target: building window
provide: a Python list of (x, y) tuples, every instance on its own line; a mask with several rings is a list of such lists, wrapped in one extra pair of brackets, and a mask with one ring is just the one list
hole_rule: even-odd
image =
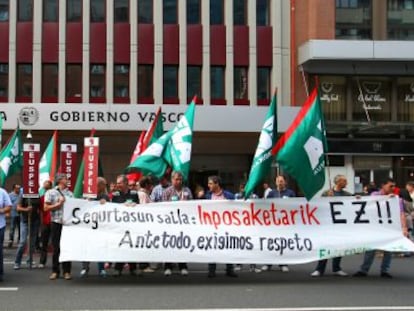
[(372, 0), (336, 0), (336, 39), (372, 39)]
[(187, 98), (191, 98), (196, 95), (201, 98), (201, 66), (188, 66), (187, 69)]
[(142, 0), (138, 1), (138, 23), (145, 24), (152, 24), (153, 22), (153, 1), (151, 0)]
[(247, 5), (246, 0), (234, 0), (233, 5), (233, 21), (234, 25), (246, 25), (247, 23)]
[(8, 21), (9, 19), (9, 0), (0, 0), (0, 22), (4, 21)]
[(42, 73), (42, 98), (56, 98), (57, 100), (58, 94), (58, 65), (56, 64), (43, 64)]
[(248, 71), (247, 67), (234, 67), (234, 98), (237, 99), (248, 99)]
[(225, 68), (221, 66), (212, 66), (211, 69), (211, 98), (214, 99), (224, 99), (225, 97), (224, 88), (225, 90), (225, 79), (224, 81)]
[(388, 39), (393, 40), (414, 40), (414, 0), (388, 0), (387, 25)]
[(163, 23), (166, 24), (177, 24), (178, 17), (177, 15), (178, 9), (177, 4), (177, 0), (163, 0)]
[(0, 64), (0, 101), (1, 99), (2, 98), (7, 98), (8, 96), (8, 64)]
[(43, 21), (46, 22), (57, 22), (58, 20), (58, 0), (43, 0)]
[(129, 0), (116, 0), (118, 1), (114, 1), (114, 22), (116, 23), (129, 22)]
[(166, 99), (174, 99), (178, 98), (178, 66), (165, 65), (163, 71), (163, 97)]
[(92, 64), (90, 68), (90, 97), (105, 97), (105, 65)]
[(16, 91), (16, 97), (32, 97), (32, 64), (17, 64)]
[(114, 65), (114, 97), (125, 98), (129, 98), (129, 65)]
[(256, 3), (256, 18), (257, 26), (269, 26), (270, 24), (270, 5), (269, 0), (257, 0)]
[(80, 103), (82, 96), (82, 65), (80, 64), (67, 64), (66, 69), (66, 101), (68, 102), (79, 101)]
[(397, 118), (399, 122), (410, 122), (410, 123), (414, 122), (414, 77), (404, 77), (402, 78), (398, 78), (397, 82), (398, 106), (398, 116)]
[(258, 67), (257, 74), (257, 99), (259, 100), (268, 101), (271, 97), (271, 89), (270, 85), (271, 83), (270, 78), (271, 69), (268, 67)]
[(329, 121), (341, 121), (346, 120), (346, 109), (347, 105), (346, 92), (346, 87), (347, 81), (345, 77), (337, 76), (321, 76), (320, 79), (319, 95), (320, 95), (321, 104), (324, 116)]
[(210, 0), (210, 24), (213, 25), (223, 25), (224, 23), (224, 5), (223, 0)]
[(352, 91), (353, 113), (353, 120), (366, 122), (368, 119), (372, 121), (391, 121), (391, 86), (390, 79), (386, 78), (366, 77), (357, 78), (357, 77), (352, 80)]
[(138, 65), (138, 99), (153, 99), (153, 66), (151, 65)]
[(82, 19), (82, 0), (67, 0), (67, 21), (70, 22), (80, 22)]
[(18, 20), (19, 22), (32, 21), (33, 17), (33, 0), (18, 0)]
[(200, 24), (201, 20), (200, 13), (200, 0), (187, 0), (187, 24)]
[(91, 22), (105, 22), (105, 0), (91, 0), (90, 3), (90, 18)]

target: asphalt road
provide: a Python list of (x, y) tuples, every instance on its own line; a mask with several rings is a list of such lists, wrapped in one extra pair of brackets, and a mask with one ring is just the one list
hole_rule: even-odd
[[(206, 275), (206, 264), (189, 264), (190, 275), (186, 277), (176, 274), (166, 278), (161, 271), (139, 277), (132, 277), (127, 274), (119, 278), (112, 277), (102, 278), (97, 276), (96, 265), (92, 264), (89, 278), (79, 278), (80, 264), (74, 263), (72, 281), (60, 279), (53, 281), (47, 280), (50, 273), (50, 260), (45, 270), (35, 269), (29, 270), (23, 265), (21, 270), (13, 271), (13, 262), (16, 249), (5, 249), (5, 280), (0, 285), (0, 310), (102, 310), (159, 309), (163, 310), (180, 309), (226, 309), (249, 310), (253, 309), (288, 310), (336, 310), (414, 310), (414, 257), (404, 258), (394, 257), (391, 270), (394, 279), (384, 279), (379, 277), (379, 268), (380, 258), (376, 259), (369, 277), (363, 279), (350, 277), (339, 277), (331, 275), (329, 262), (326, 276), (319, 278), (311, 278), (310, 273), (316, 265), (313, 263), (290, 266), (290, 272), (284, 273), (274, 266), (272, 271), (257, 274), (249, 271), (247, 266), (239, 274), (238, 278), (225, 277), (221, 266), (218, 267), (217, 277), (209, 280)], [(343, 267), (345, 271), (352, 273), (357, 270), (362, 260), (361, 255), (343, 258)], [(34, 260), (38, 260), (37, 253)]]

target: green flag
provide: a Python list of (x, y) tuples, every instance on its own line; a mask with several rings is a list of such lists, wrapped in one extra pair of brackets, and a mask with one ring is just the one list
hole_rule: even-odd
[(277, 137), (277, 96), (275, 92), (272, 99), (270, 106), (265, 118), (264, 125), (263, 125), (256, 150), (245, 189), (245, 198), (249, 198), (253, 192), (255, 187), (263, 180), (270, 171), (273, 158), (273, 156), (271, 152)]
[(2, 145), (2, 137), (3, 121), (3, 117), (1, 113), (0, 116), (0, 149)]
[(134, 168), (139, 170), (146, 174), (151, 174), (161, 178), (169, 165), (174, 170), (183, 172), (183, 178), (187, 180), (190, 166), (192, 141), (193, 124), (195, 108), (195, 97), (190, 104), (186, 112), (173, 129), (167, 132), (152, 144), (133, 162), (127, 167), (127, 171)]
[(82, 158), (78, 172), (78, 173), (76, 181), (73, 192), (73, 196), (76, 198), (82, 198), (83, 196), (83, 186), (84, 168), (84, 163), (83, 156)]
[(21, 134), (19, 127), (14, 131), (13, 135), (5, 147), (1, 150), (0, 157), (0, 182), (2, 187), (3, 187), (7, 178), (21, 170), (23, 166), (23, 152)]
[(39, 162), (39, 188), (40, 186), (39, 194), (42, 195), (44, 194), (43, 183), (47, 180), (53, 181), (55, 175), (57, 164), (57, 131), (55, 131), (47, 146)]
[(314, 195), (324, 186), (325, 178), (325, 165), (326, 135), (324, 121), (317, 89), (315, 88), (309, 97), (291, 125), (274, 147), (272, 153), (276, 155), (276, 159), (285, 172), (295, 178), (304, 193), (307, 200), (311, 200)]

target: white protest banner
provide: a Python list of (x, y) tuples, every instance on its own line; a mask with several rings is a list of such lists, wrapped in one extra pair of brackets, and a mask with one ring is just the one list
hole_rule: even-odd
[(414, 244), (403, 236), (401, 227), (399, 199), (381, 196), (356, 198), (321, 198), (308, 202), (303, 198), (236, 201), (226, 201), (206, 200), (152, 203), (133, 206), (76, 199), (67, 199), (64, 209), (64, 223), (61, 241), (60, 261), (159, 262), (198, 262), (281, 264), (299, 264), (332, 257), (351, 255), (372, 249), (407, 252), (414, 251)]

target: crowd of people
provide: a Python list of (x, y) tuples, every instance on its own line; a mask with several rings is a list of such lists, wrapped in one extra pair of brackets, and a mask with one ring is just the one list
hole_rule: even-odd
[[(42, 269), (46, 267), (49, 250), (52, 250), (52, 260), (50, 280), (55, 280), (62, 277), (66, 280), (72, 280), (72, 267), (71, 262), (59, 262), (60, 248), (60, 241), (63, 224), (63, 209), (67, 198), (73, 197), (73, 193), (69, 190), (67, 177), (63, 174), (56, 174), (54, 187), (51, 181), (45, 181), (43, 185), (44, 195), (39, 198), (23, 198), (20, 185), (14, 184), (10, 194), (0, 187), (0, 281), (3, 281), (3, 248), (6, 225), (6, 215), (9, 215), (9, 233), (7, 247), (11, 249), (17, 240), (17, 247), (13, 269), (21, 270), (23, 254), (27, 253), (27, 259), (26, 263), (28, 267)], [(163, 176), (155, 186), (153, 177), (145, 176), (138, 181), (129, 178), (125, 175), (118, 175), (115, 183), (110, 183), (109, 192), (106, 178), (98, 177), (98, 191), (96, 199), (102, 203), (108, 202), (121, 203), (129, 205), (168, 201), (178, 201), (198, 199), (215, 200), (234, 200), (245, 198), (244, 182), (240, 183), (239, 192), (233, 193), (225, 189), (219, 176), (208, 176), (207, 189), (199, 185), (194, 189), (194, 193), (184, 184), (183, 175), (180, 171), (174, 171), (168, 176)], [(364, 193), (359, 195), (399, 195), (402, 220), (402, 230), (407, 237), (411, 237), (413, 231), (414, 201), (414, 182), (410, 181), (406, 183), (405, 188), (401, 189), (397, 188), (394, 180), (388, 178), (380, 183), (379, 189), (372, 182), (364, 188)], [(163, 266), (159, 263), (136, 262), (124, 263), (111, 263), (97, 262), (98, 275), (105, 278), (109, 275), (120, 277), (124, 270), (128, 269), (129, 274), (133, 276), (151, 273)], [(296, 193), (288, 188), (287, 179), (282, 175), (277, 175), (275, 179), (275, 186), (273, 190), (269, 182), (263, 182), (263, 198), (287, 198), (296, 197)], [(333, 187), (323, 192), (321, 196), (351, 196), (354, 195), (346, 191), (347, 181), (345, 175), (337, 175), (334, 179)], [(366, 277), (375, 257), (376, 251), (365, 251), (363, 263), (353, 277)], [(173, 272), (176, 266), (182, 276), (187, 276), (189, 272), (187, 263), (178, 263), (164, 262), (163, 267), (164, 276), (170, 276)], [(390, 252), (383, 252), (380, 276), (386, 278), (391, 278), (390, 269), (392, 257)], [(334, 275), (345, 277), (349, 275), (341, 267), (341, 257), (332, 258), (332, 271)], [(227, 263), (224, 274), (229, 277), (238, 277), (237, 272), (243, 268), (241, 264)], [(320, 277), (324, 275), (328, 260), (319, 260), (315, 269), (309, 276), (313, 277)], [(258, 273), (272, 269), (272, 265), (264, 265), (259, 267), (253, 263), (249, 267), (250, 271)], [(87, 277), (89, 273), (90, 262), (82, 262), (81, 269), (79, 273), (79, 277)], [(213, 279), (216, 275), (216, 264), (212, 262), (208, 266), (207, 276)], [(37, 266), (33, 259), (34, 252), (40, 252), (39, 262)], [(289, 272), (289, 267), (285, 265), (279, 265), (279, 269), (283, 272)], [(252, 193), (249, 198), (258, 199), (259, 195)]]

